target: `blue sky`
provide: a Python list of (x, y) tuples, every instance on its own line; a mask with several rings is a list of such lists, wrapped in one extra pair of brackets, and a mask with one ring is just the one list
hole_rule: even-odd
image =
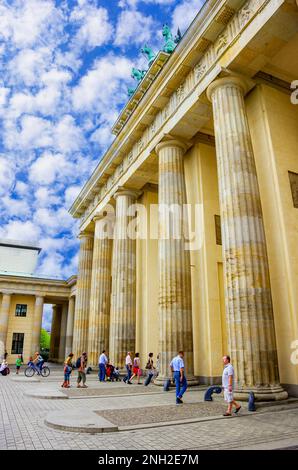
[(202, 0), (2, 0), (0, 6), (0, 238), (35, 241), (42, 249), (37, 270), (40, 274), (65, 278), (76, 273), (78, 252), (78, 223), (72, 219), (68, 212), (70, 206), (113, 138), (110, 130), (120, 110), (127, 100), (127, 86), (135, 86), (130, 74), (132, 66), (145, 68), (146, 60), (139, 52), (144, 43), (148, 43), (156, 51), (162, 47), (161, 25), (167, 21), (175, 34), (178, 25), (183, 33), (202, 6)]

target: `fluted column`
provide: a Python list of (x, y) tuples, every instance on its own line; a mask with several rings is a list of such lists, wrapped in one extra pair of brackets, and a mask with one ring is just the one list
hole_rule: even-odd
[(229, 336), (230, 353), (235, 370), (237, 384), (236, 388), (238, 397), (247, 397), (247, 392), (253, 390), (259, 399), (284, 399), (287, 395), (279, 384), (279, 377), (273, 313), (266, 246), (261, 203), (254, 158), (244, 99), (246, 88), (245, 82), (237, 77), (219, 78), (209, 86), (208, 97), (212, 101), (214, 118), (222, 229), (222, 240), (225, 280), (226, 313)]
[(2, 298), (2, 300), (0, 312), (0, 359), (2, 359), (7, 347), (6, 343), (7, 337), (8, 324), (10, 307), (11, 303), (11, 298), (12, 294), (10, 293), (3, 293)]
[(106, 224), (102, 217), (97, 216), (93, 219), (95, 224), (93, 256), (91, 285), (90, 306), (89, 328), (88, 347), (88, 354), (90, 365), (94, 366), (98, 365), (98, 358), (100, 353), (104, 348), (107, 352), (109, 348), (110, 307), (111, 285), (111, 260), (113, 240), (109, 236), (106, 230)]
[(123, 367), (127, 351), (135, 351), (136, 304), (136, 241), (127, 235), (127, 228), (132, 217), (127, 215), (130, 206), (135, 203), (139, 193), (125, 189), (119, 191), (115, 194), (116, 204), (116, 214), (115, 231), (113, 247), (112, 276), (111, 311), (110, 326), (109, 355), (111, 359), (116, 366)]
[(40, 351), (40, 337), (41, 333), (42, 321), (44, 302), (44, 297), (42, 296), (38, 296), (38, 294), (35, 298), (35, 304), (33, 322), (32, 328), (31, 353), (33, 354)]
[(80, 245), (79, 260), (77, 284), (77, 290), (75, 310), (73, 341), (73, 352), (77, 358), (82, 352), (87, 350), (88, 332), (88, 325), (90, 301), (91, 274), (92, 270), (93, 244), (93, 233), (87, 232), (82, 232), (79, 236), (81, 242)]
[(60, 330), (59, 351), (59, 362), (62, 363), (64, 362), (65, 358), (66, 335), (67, 323), (67, 304), (63, 304), (61, 310), (61, 321)]
[[(186, 241), (185, 237), (187, 226), (183, 205), (187, 203), (184, 170), (183, 156), (186, 148), (182, 142), (175, 140), (161, 142), (156, 149), (159, 159), (159, 240), (158, 244), (159, 250), (159, 305), (158, 309), (159, 321), (159, 339), (160, 371), (157, 382), (161, 382), (169, 376), (169, 365), (172, 358), (177, 355), (179, 350), (183, 350), (185, 355), (185, 369), (189, 381), (194, 383), (192, 317), (190, 255), (185, 245)], [(172, 226), (167, 214), (173, 206)]]
[(65, 356), (67, 356), (72, 352), (73, 340), (74, 315), (75, 309), (75, 296), (73, 296), (69, 298), (68, 307), (67, 317), (66, 336), (65, 352)]

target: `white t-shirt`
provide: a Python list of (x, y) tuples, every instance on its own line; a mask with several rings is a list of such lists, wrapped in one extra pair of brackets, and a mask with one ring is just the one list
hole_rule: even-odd
[(102, 353), (99, 358), (99, 364), (107, 364), (108, 360), (107, 356), (103, 353)]
[(232, 385), (233, 388), (234, 386), (234, 369), (233, 367), (230, 363), (224, 366), (222, 377), (222, 387), (226, 389), (229, 387), (229, 376), (233, 376)]
[(126, 357), (125, 364), (128, 365), (132, 365), (132, 360), (130, 355), (127, 355)]

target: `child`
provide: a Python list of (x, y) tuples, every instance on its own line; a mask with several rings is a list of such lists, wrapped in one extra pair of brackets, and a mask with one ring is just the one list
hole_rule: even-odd
[(73, 353), (70, 353), (66, 359), (64, 363), (64, 381), (61, 386), (63, 388), (70, 388), (70, 375), (72, 371), (72, 365)]
[(117, 366), (114, 370), (114, 377), (116, 381), (121, 381), (120, 376), (119, 368)]
[(23, 357), (19, 355), (16, 360), (16, 373), (18, 376), (20, 368), (23, 362), (22, 358)]

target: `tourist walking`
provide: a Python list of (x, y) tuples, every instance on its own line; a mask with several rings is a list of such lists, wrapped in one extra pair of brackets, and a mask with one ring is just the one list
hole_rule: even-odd
[(127, 371), (127, 375), (124, 377), (123, 381), (128, 384), (131, 384), (130, 380), (132, 373), (132, 365), (131, 352), (128, 352), (125, 361), (125, 366)]
[(19, 356), (17, 357), (15, 365), (16, 365), (16, 373), (18, 376), (20, 368), (23, 363), (23, 359), (21, 355), (17, 355)]
[(135, 355), (133, 362), (133, 374), (129, 380), (130, 383), (132, 383), (133, 378), (136, 377), (137, 377), (137, 384), (141, 384), (140, 381), (141, 372), (140, 363), (139, 353), (137, 352)]
[(151, 351), (148, 356), (148, 358), (147, 363), (145, 368), (147, 369), (148, 373), (146, 380), (144, 381), (144, 385), (147, 386), (149, 385), (154, 375), (155, 368), (154, 365), (153, 358), (153, 354)]
[(184, 359), (184, 353), (183, 351), (179, 351), (178, 355), (172, 359), (171, 364), (170, 362), (170, 367), (174, 381), (175, 381), (176, 389), (176, 404), (181, 404), (183, 403), (182, 398), (184, 394), (187, 389), (187, 380), (185, 374), (184, 362), (183, 357)]
[[(77, 360), (78, 373), (77, 384), (77, 388), (87, 388), (86, 382), (86, 378), (87, 358), (87, 353), (85, 352), (83, 352), (81, 357)], [(82, 387), (80, 384), (82, 381)]]
[(66, 388), (70, 388), (70, 377), (72, 370), (72, 366), (73, 368), (72, 362), (74, 354), (72, 353), (71, 352), (65, 360), (64, 365), (64, 380), (61, 386), (62, 387)]
[(241, 408), (241, 405), (237, 403), (234, 399), (233, 395), (234, 383), (234, 369), (230, 362), (230, 356), (226, 355), (223, 358), (224, 367), (222, 377), (222, 385), (224, 392), (224, 398), (228, 405), (227, 411), (222, 416), (232, 416), (232, 411), (233, 405), (235, 408), (235, 413), (238, 413)]
[(99, 357), (99, 370), (98, 374), (100, 383), (105, 381), (106, 371), (106, 367), (108, 363), (108, 358), (106, 354), (104, 349)]

